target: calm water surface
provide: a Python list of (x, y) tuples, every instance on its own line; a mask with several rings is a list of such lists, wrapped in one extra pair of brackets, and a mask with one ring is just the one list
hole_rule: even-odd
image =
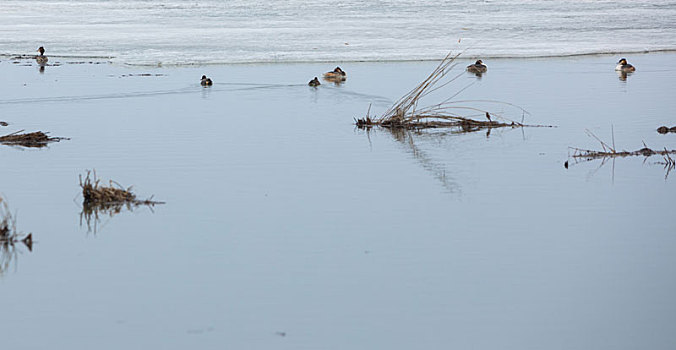
[[(492, 60), (482, 79), (466, 73), (445, 93), (472, 84), (458, 99), (492, 99), (518, 104), (530, 112), (525, 121), (558, 127), (497, 130), (451, 135), (439, 131), (392, 133), (386, 130), (356, 131), (352, 118), (383, 111), (435, 67), (435, 63), (347, 63), (348, 81), (339, 87), (326, 83), (316, 90), (305, 85), (310, 78), (334, 67), (324, 64), (238, 65), (180, 68), (133, 68), (110, 65), (61, 65), (39, 73), (37, 68), (0, 61), (0, 119), (11, 123), (0, 132), (41, 130), (72, 138), (40, 150), (1, 146), (0, 192), (16, 214), (18, 230), (33, 233), (36, 243), (31, 253), (19, 246), (9, 268), (0, 275), (0, 333), (7, 348), (137, 349), (232, 348), (334, 349), (413, 348), (537, 349), (671, 349), (676, 341), (676, 279), (676, 240), (672, 223), (675, 188), (673, 174), (667, 178), (659, 157), (586, 162), (563, 169), (571, 146), (598, 149), (598, 143), (584, 133), (586, 128), (610, 143), (612, 126), (618, 149), (676, 147), (675, 135), (658, 135), (657, 126), (674, 124), (676, 72), (673, 53), (630, 56), (639, 71), (622, 82), (613, 71), (615, 56), (594, 56), (564, 59)], [(101, 178), (132, 186), (140, 197), (154, 196), (167, 204), (101, 217), (95, 232), (80, 222), (78, 175), (93, 167)], [(200, 88), (197, 78), (206, 72), (217, 82), (211, 89)], [(514, 113), (513, 109), (494, 105), (495, 112)], [(141, 73), (162, 74), (150, 77), (126, 76)]]

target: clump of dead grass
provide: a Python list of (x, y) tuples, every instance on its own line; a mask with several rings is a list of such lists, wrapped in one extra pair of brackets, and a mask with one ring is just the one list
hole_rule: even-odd
[(48, 143), (53, 142), (58, 142), (68, 138), (58, 137), (51, 137), (46, 133), (40, 131), (28, 133), (23, 133), (24, 130), (19, 130), (19, 131), (2, 136), (0, 136), (0, 143), (7, 145), (29, 147), (34, 147), (38, 148), (47, 146)]
[(155, 205), (165, 203), (158, 201), (154, 201), (152, 196), (147, 199), (138, 199), (136, 195), (132, 192), (132, 187), (125, 188), (110, 179), (108, 186), (101, 185), (101, 180), (97, 178), (95, 171), (88, 171), (84, 178), (80, 175), (79, 179), (83, 197), (83, 208), (80, 217), (81, 225), (84, 219), (90, 231), (96, 232), (97, 223), (99, 222), (102, 215), (107, 215), (111, 217), (119, 213), (124, 209), (131, 211), (140, 206), (147, 206), (151, 208)]
[[(469, 100), (459, 101), (454, 99), (469, 86), (460, 89), (441, 102), (423, 107), (419, 105), (423, 98), (455, 81), (465, 74), (464, 70), (446, 81), (443, 80), (458, 64), (455, 60), (461, 55), (449, 53), (426, 79), (396, 102), (380, 116), (371, 117), (370, 108), (364, 118), (355, 119), (356, 126), (360, 128), (370, 128), (376, 126), (390, 128), (422, 129), (427, 128), (457, 128), (467, 132), (485, 129), (506, 127), (545, 126), (543, 125), (523, 125), (523, 117), (529, 113), (522, 108), (512, 104), (498, 101), (486, 100)], [(522, 113), (522, 121), (518, 122), (507, 118), (498, 113), (479, 108), (464, 105), (465, 103), (492, 104), (515, 108)]]

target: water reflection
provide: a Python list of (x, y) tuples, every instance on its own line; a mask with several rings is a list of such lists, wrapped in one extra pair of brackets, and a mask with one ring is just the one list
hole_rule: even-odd
[[(403, 128), (385, 128), (397, 142), (399, 142), (405, 149), (418, 163), (421, 167), (431, 174), (449, 193), (460, 193), (460, 186), (447, 173), (446, 165), (436, 160), (430, 156), (416, 144), (416, 141), (432, 138), (439, 141), (450, 135), (460, 133), (451, 131), (439, 132), (429, 132), (421, 130), (411, 130)], [(367, 135), (370, 142), (371, 138), (371, 133), (376, 133), (375, 129), (369, 128), (362, 129)]]
[(338, 78), (332, 77), (323, 77), (323, 80), (327, 82), (332, 83), (336, 86), (341, 86), (347, 80), (343, 77)]
[(18, 255), (18, 248), (21, 244), (27, 248), (29, 252), (32, 251), (32, 246), (33, 242), (32, 238), (32, 234), (25, 235), (17, 232), (16, 227), (16, 222), (10, 211), (6, 202), (0, 197), (0, 277), (9, 269), (11, 265), (16, 259)]
[(80, 227), (87, 226), (87, 233), (91, 233), (96, 234), (100, 228), (102, 220), (106, 218), (110, 219), (124, 211), (132, 212), (142, 206), (146, 206), (153, 212), (154, 203), (136, 203), (132, 202), (118, 203), (105, 203), (91, 204), (83, 201), (82, 210), (79, 215), (80, 221)]
[(632, 72), (616, 71), (616, 75), (617, 74), (620, 81), (626, 81), (628, 77), (632, 75), (634, 73)]
[(480, 80), (485, 72), (472, 72), (468, 71), (468, 73), (474, 75)]

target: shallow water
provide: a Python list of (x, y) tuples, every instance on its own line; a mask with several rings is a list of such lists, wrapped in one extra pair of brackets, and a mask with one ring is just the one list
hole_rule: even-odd
[(419, 60), (441, 59), (449, 50), (466, 50), (465, 55), (488, 57), (523, 57), (665, 50), (676, 50), (676, 0), (569, 1), (527, 0), (493, 1), (460, 0), (426, 1), (288, 0), (284, 1), (218, 0), (185, 1), (181, 0), (119, 0), (113, 1), (3, 0), (0, 11), (0, 54), (32, 54), (40, 46), (46, 46), (47, 55), (113, 57), (114, 62), (130, 64), (189, 64), (248, 62), (285, 62)]
[[(10, 268), (0, 276), (3, 344), (9, 348), (97, 348), (101, 349), (258, 348), (311, 349), (448, 347), (485, 349), (672, 348), (676, 326), (674, 232), (671, 222), (675, 187), (656, 157), (580, 163), (564, 169), (570, 146), (597, 149), (599, 143), (585, 134), (585, 128), (609, 142), (612, 128), (619, 149), (675, 147), (674, 135), (657, 135), (657, 126), (673, 124), (675, 71), (673, 53), (629, 56), (639, 70), (622, 82), (613, 71), (615, 56), (488, 60), (489, 70), (480, 80), (466, 72), (441, 96), (471, 84), (458, 99), (489, 99), (513, 103), (528, 109), (527, 123), (558, 126), (448, 135), (435, 132), (393, 134), (385, 130), (355, 130), (352, 118), (383, 111), (436, 66), (433, 62), (344, 64), (349, 79), (340, 87), (325, 83), (316, 90), (305, 85), (310, 78), (334, 67), (323, 64), (247, 65), (165, 68), (62, 64), (39, 73), (37, 68), (0, 61), (0, 119), (11, 123), (0, 132), (44, 130), (69, 139), (40, 150), (1, 146), (0, 192), (16, 214), (18, 230), (34, 233), (34, 252), (19, 247)], [(94, 232), (80, 222), (78, 175), (95, 168), (99, 176), (133, 188), (140, 197), (154, 196), (167, 204), (102, 218)], [(212, 88), (200, 88), (197, 78), (206, 72), (216, 82)], [(520, 121), (521, 113), (495, 105), (495, 112)], [(149, 78), (128, 74), (163, 74)]]

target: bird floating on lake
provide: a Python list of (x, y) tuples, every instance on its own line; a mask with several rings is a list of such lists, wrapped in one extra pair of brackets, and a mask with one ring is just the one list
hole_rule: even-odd
[(336, 67), (333, 71), (325, 73), (324, 72), (323, 78), (329, 80), (345, 80), (346, 78), (346, 74), (340, 67)]
[(625, 58), (621, 58), (618, 62), (615, 68), (616, 71), (625, 72), (633, 72), (636, 70), (634, 66), (628, 63), (626, 59)]
[(487, 71), (487, 67), (483, 62), (482, 60), (477, 60), (474, 64), (467, 66), (467, 70), (468, 72), (477, 73), (484, 73)]
[(209, 78), (206, 77), (206, 75), (203, 75), (201, 79), (200, 85), (201, 84), (203, 86), (209, 86), (213, 85), (213, 81)]
[(45, 50), (44, 47), (40, 46), (37, 51), (37, 52), (41, 53), (39, 55), (35, 57), (37, 63), (41, 65), (43, 65), (47, 63), (48, 61), (48, 57), (44, 55)]

